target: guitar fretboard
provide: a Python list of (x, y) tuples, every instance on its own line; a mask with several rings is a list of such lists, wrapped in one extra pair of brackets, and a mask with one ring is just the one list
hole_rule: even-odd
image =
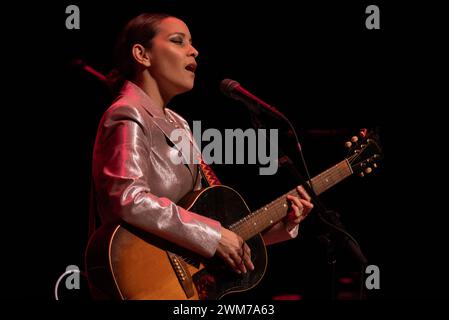
[[(230, 229), (242, 237), (246, 241), (267, 228), (275, 224), (287, 215), (289, 208), (288, 202), (286, 196), (288, 195), (299, 196), (296, 188), (281, 196), (270, 203), (255, 211), (230, 226)], [(337, 164), (311, 179), (311, 183), (317, 195), (322, 193), (352, 174), (353, 173), (350, 165), (347, 159), (346, 159)]]

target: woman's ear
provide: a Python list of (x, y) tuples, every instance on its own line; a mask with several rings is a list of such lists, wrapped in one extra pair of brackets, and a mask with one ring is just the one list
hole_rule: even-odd
[(151, 64), (151, 56), (149, 52), (145, 47), (140, 44), (134, 44), (132, 48), (132, 54), (137, 63), (145, 67), (149, 67)]

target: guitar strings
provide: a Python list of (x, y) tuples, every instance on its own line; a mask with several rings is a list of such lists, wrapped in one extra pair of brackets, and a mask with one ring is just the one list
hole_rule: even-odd
[[(232, 225), (233, 228), (237, 233), (246, 238), (250, 238), (270, 225), (273, 220), (269, 220), (274, 216), (275, 220), (283, 218), (288, 210), (284, 208), (286, 202), (285, 195), (282, 195), (265, 206), (259, 209), (238, 221)], [(313, 184), (320, 188), (325, 189), (323, 186), (331, 187), (352, 173), (343, 169), (348, 167), (345, 159), (342, 162), (328, 169), (313, 179), (312, 178)], [(287, 193), (295, 196), (299, 196), (295, 188)], [(270, 212), (271, 214), (266, 215), (265, 212)], [(322, 182), (326, 180), (326, 183)]]

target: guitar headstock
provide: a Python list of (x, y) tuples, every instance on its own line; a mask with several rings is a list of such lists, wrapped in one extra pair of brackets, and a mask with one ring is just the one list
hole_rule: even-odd
[(349, 155), (347, 158), (351, 166), (354, 173), (359, 175), (359, 176), (363, 177), (367, 174), (371, 173), (374, 169), (378, 168), (378, 161), (382, 159), (383, 155), (379, 144), (377, 135), (372, 132), (370, 132), (366, 129), (361, 129), (358, 136), (354, 136), (348, 141), (345, 144), (349, 151)]

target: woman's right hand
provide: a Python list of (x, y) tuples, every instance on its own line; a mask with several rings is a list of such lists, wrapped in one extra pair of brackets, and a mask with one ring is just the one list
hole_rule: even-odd
[(244, 242), (242, 238), (235, 233), (221, 226), (221, 238), (217, 247), (216, 254), (221, 258), (238, 274), (247, 272), (247, 268), (250, 270), (254, 270), (254, 266), (251, 260), (251, 251), (248, 245)]

